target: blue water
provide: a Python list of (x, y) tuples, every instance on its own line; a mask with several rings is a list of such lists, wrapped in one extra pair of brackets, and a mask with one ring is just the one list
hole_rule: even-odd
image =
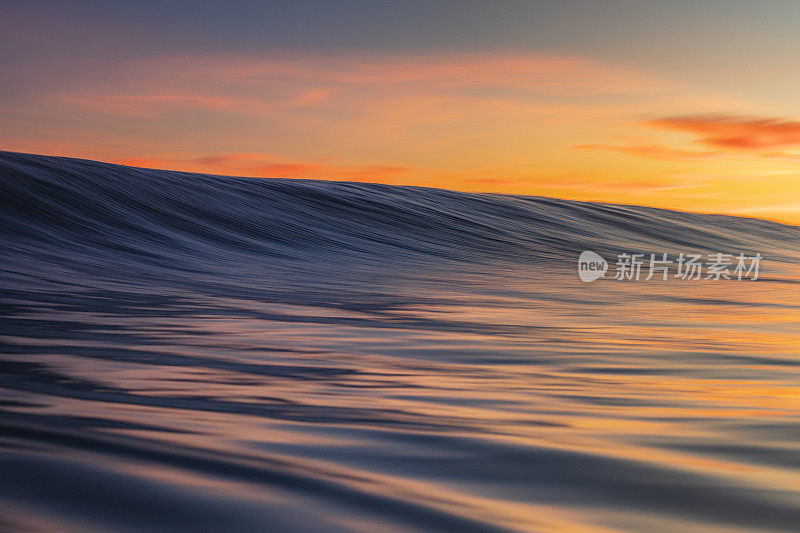
[[(765, 221), (628, 206), (371, 184), (225, 177), (140, 169), (81, 160), (0, 152), (0, 530), (17, 531), (797, 531), (800, 523), (800, 228)], [(601, 280), (584, 284), (577, 277), (577, 256), (590, 249), (612, 261), (617, 253), (761, 253), (759, 280)]]

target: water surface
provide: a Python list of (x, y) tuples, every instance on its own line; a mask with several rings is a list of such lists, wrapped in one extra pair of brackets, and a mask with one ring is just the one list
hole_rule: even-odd
[[(215, 177), (3, 152), (0, 156), (0, 279), (2, 289), (0, 379), (0, 529), (63, 531), (265, 530), (274, 531), (796, 531), (800, 520), (800, 304), (800, 229), (763, 221), (633, 207), (367, 184)], [(618, 253), (762, 253), (759, 280), (599, 280), (588, 285), (577, 278), (576, 259), (583, 249), (613, 257)]]

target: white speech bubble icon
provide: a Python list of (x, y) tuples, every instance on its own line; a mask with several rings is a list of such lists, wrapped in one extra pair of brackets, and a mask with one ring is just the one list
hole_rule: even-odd
[(580, 279), (585, 282), (591, 282), (603, 277), (608, 269), (608, 264), (603, 257), (596, 253), (591, 251), (584, 251), (579, 255), (578, 266), (578, 271)]

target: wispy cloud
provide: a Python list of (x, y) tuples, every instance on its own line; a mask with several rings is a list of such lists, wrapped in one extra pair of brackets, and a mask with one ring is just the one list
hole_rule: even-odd
[(290, 111), (294, 108), (327, 106), (339, 111), (357, 108), (373, 110), (397, 101), (426, 103), (453, 100), (497, 107), (499, 102), (513, 102), (527, 106), (538, 97), (583, 97), (642, 94), (663, 90), (667, 84), (624, 68), (584, 58), (538, 54), (431, 54), (424, 56), (401, 54), (372, 54), (340, 52), (328, 54), (284, 54), (280, 57), (235, 55), (229, 56), (167, 57), (136, 61), (120, 65), (118, 70), (106, 73), (103, 79), (81, 87), (55, 88), (47, 95), (52, 101), (89, 111), (126, 116), (151, 116), (174, 109), (229, 111), (261, 116)]
[(581, 145), (573, 148), (584, 150), (604, 150), (613, 151), (630, 154), (657, 160), (682, 161), (694, 161), (718, 159), (728, 157), (723, 152), (717, 151), (695, 151), (670, 148), (655, 144), (617, 145), (590, 144), (588, 145)]
[(694, 142), (715, 149), (709, 150), (676, 148), (653, 142), (578, 145), (572, 148), (584, 150), (605, 150), (629, 154), (655, 160), (674, 161), (703, 161), (752, 157), (797, 159), (800, 155), (792, 152), (792, 148), (800, 147), (800, 121), (775, 118), (761, 118), (722, 114), (707, 114), (664, 117), (644, 122), (646, 126), (695, 134)]
[(647, 122), (656, 127), (687, 132), (697, 135), (701, 143), (718, 148), (756, 151), (771, 150), (790, 147), (800, 146), (800, 121), (777, 118), (760, 118), (721, 114), (719, 115), (702, 115), (665, 117)]
[(128, 158), (118, 159), (112, 162), (125, 165), (149, 168), (170, 169), (215, 174), (260, 177), (322, 178), (361, 181), (365, 180), (391, 182), (393, 176), (407, 172), (407, 167), (377, 165), (369, 166), (355, 166), (339, 165), (318, 161), (298, 161), (262, 153), (237, 153), (209, 156), (150, 158)]
[(704, 181), (694, 178), (690, 178), (681, 180), (675, 179), (666, 180), (662, 179), (633, 179), (629, 180), (617, 179), (601, 179), (589, 176), (566, 176), (536, 183), (537, 187), (544, 189), (551, 189), (588, 191), (598, 193), (623, 193), (635, 195), (675, 189), (695, 188), (702, 185)]

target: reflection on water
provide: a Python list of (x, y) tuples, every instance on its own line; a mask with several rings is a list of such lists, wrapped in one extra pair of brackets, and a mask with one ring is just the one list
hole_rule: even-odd
[(431, 531), (794, 531), (800, 523), (800, 301), (797, 297), (798, 231), (786, 227), (776, 240), (744, 231), (736, 237), (774, 258), (758, 282), (667, 281), (582, 283), (576, 277), (573, 254), (531, 262), (492, 257), (408, 259), (414, 252), (371, 258), (340, 249), (318, 259), (313, 246), (302, 259), (261, 256), (247, 263), (217, 251), (153, 255), (151, 262), (119, 250), (93, 253), (100, 245), (21, 234), (4, 235), (2, 350), (0, 362), (0, 529), (139, 531), (144, 530)]

